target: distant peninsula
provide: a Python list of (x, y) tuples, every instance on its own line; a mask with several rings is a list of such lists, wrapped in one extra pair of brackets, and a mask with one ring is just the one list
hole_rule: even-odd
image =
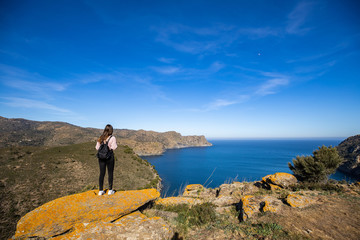
[[(15, 146), (62, 146), (79, 143), (95, 141), (103, 130), (94, 128), (84, 128), (63, 122), (41, 121), (35, 121), (18, 118), (11, 119), (0, 116), (0, 133), (2, 137), (0, 140), (0, 148)], [(160, 132), (140, 130), (115, 129), (113, 134), (117, 137), (118, 144), (126, 145), (133, 149), (135, 153), (141, 156), (160, 155), (164, 153), (167, 149), (171, 149), (191, 147), (200, 147), (213, 146), (208, 142), (204, 136), (183, 136), (179, 133), (172, 131), (160, 133)]]

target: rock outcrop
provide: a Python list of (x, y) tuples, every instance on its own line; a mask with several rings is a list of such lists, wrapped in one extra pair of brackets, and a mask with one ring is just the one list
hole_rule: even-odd
[(262, 212), (276, 212), (280, 210), (283, 205), (280, 199), (277, 198), (273, 196), (257, 196), (247, 195), (243, 197), (242, 196), (240, 203), (240, 219), (241, 221), (245, 221), (249, 218), (250, 218), (255, 214)]
[(173, 235), (172, 229), (169, 226), (161, 217), (153, 217), (149, 218), (140, 212), (136, 211), (121, 218), (113, 222), (103, 222), (81, 223), (75, 225), (73, 231), (67, 234), (56, 237), (51, 239), (58, 240), (79, 240), (95, 239), (99, 240), (118, 239), (122, 239), (126, 240), (130, 239), (159, 240), (170, 239)]
[(274, 174), (265, 176), (264, 178), (263, 176), (261, 183), (269, 189), (272, 190), (280, 189), (289, 187), (289, 186), (297, 183), (297, 180), (295, 176), (291, 174), (287, 173), (276, 173)]
[(302, 208), (306, 207), (310, 205), (315, 201), (309, 197), (298, 195), (300, 194), (289, 194), (285, 199), (286, 203), (290, 205), (292, 207), (298, 208)]
[(337, 146), (337, 151), (338, 149), (339, 154), (345, 161), (339, 166), (338, 170), (345, 173), (353, 176), (359, 180), (360, 180), (360, 135), (355, 135), (357, 136), (353, 136), (346, 139)]
[(292, 174), (286, 173), (277, 173), (263, 177), (261, 182), (234, 182), (230, 184), (222, 184), (219, 188), (211, 189), (206, 188), (200, 184), (195, 184), (187, 185), (182, 196), (166, 198), (157, 200), (155, 204), (165, 206), (183, 204), (191, 205), (207, 202), (212, 203), (215, 207), (216, 212), (221, 213), (232, 212), (231, 208), (236, 207), (240, 214), (238, 218), (242, 221), (245, 221), (250, 218), (259, 213), (266, 212), (279, 212), (284, 207), (289, 206), (297, 208), (301, 208), (309, 206), (314, 203), (314, 197), (297, 195), (294, 194), (287, 189), (289, 186), (297, 183), (297, 179)]
[[(158, 191), (154, 189), (144, 189), (146, 190), (128, 191), (117, 192), (112, 195), (97, 196), (97, 191), (89, 191), (82, 193), (66, 196), (49, 202), (39, 207), (22, 217), (18, 223), (15, 235), (15, 239), (31, 238), (35, 237), (42, 238), (48, 238), (58, 236), (64, 236), (65, 239), (67, 234), (78, 234), (81, 229), (93, 229), (90, 232), (102, 231), (109, 228), (116, 228), (116, 231), (124, 231), (117, 227), (123, 223), (120, 218), (134, 211), (145, 204), (153, 200), (157, 199), (160, 195)], [(164, 224), (160, 221), (153, 218), (147, 221), (154, 221), (158, 224)], [(113, 222), (117, 222), (115, 225), (109, 225)]]

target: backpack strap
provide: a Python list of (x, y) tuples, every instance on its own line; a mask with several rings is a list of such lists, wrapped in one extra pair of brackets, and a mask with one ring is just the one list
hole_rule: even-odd
[(106, 140), (106, 144), (108, 144), (112, 136), (111, 134), (109, 138), (107, 142)]

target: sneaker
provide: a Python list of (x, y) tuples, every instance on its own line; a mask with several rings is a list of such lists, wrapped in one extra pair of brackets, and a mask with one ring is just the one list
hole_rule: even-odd
[(115, 193), (115, 191), (113, 190), (109, 190), (108, 193), (108, 195), (111, 195)]
[(99, 195), (104, 195), (106, 193), (102, 190), (100, 190), (98, 194)]

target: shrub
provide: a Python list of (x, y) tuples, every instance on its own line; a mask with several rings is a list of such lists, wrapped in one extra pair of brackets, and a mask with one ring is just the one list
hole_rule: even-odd
[(342, 159), (339, 155), (336, 149), (331, 146), (330, 147), (322, 146), (313, 152), (313, 156), (297, 156), (296, 159), (293, 159), (293, 166), (289, 161), (288, 165), (290, 169), (294, 174), (298, 180), (305, 182), (326, 182), (330, 174), (334, 173), (342, 161)]
[(216, 218), (215, 210), (215, 206), (213, 204), (209, 203), (204, 203), (200, 204), (197, 204), (193, 206), (190, 210), (188, 214), (188, 218), (190, 225), (200, 226), (214, 221)]

